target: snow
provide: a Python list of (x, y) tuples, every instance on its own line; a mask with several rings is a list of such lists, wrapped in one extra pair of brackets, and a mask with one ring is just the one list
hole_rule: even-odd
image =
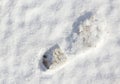
[[(120, 15), (119, 17), (120, 9), (120, 0), (0, 0), (0, 84), (120, 84), (120, 25)], [(45, 52), (56, 44), (58, 44), (64, 53), (67, 57), (67, 61), (59, 67), (55, 67), (57, 69), (45, 70), (41, 67), (42, 63), (42, 58)], [(83, 31), (87, 26), (90, 30)], [(84, 33), (80, 33), (81, 30)], [(90, 43), (92, 45), (86, 45)], [(85, 31), (91, 31), (90, 32)]]

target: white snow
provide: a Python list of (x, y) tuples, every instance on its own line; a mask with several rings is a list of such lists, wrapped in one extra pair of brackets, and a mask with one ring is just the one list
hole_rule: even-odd
[[(120, 0), (0, 0), (0, 84), (120, 84), (120, 13)], [(55, 45), (55, 43), (59, 45), (64, 53), (67, 57), (67, 61), (62, 66), (55, 69), (49, 70), (45, 70), (41, 67), (42, 63), (42, 58), (45, 52), (51, 47)], [(90, 26), (89, 27), (91, 32), (89, 33), (80, 29)], [(78, 32), (82, 30), (84, 34), (80, 33)], [(95, 18), (92, 22), (90, 18)], [(84, 42), (84, 39), (87, 39), (87, 41)], [(86, 45), (90, 43), (92, 45)]]

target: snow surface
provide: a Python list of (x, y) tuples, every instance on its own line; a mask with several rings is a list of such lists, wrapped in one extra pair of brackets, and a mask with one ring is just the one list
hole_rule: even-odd
[[(0, 0), (0, 84), (120, 84), (120, 13), (120, 0)], [(56, 44), (60, 44), (59, 45), (67, 56), (67, 62), (57, 69), (47, 70), (46, 71), (42, 69), (41, 64), (43, 54), (51, 47)], [(90, 39), (88, 40), (93, 46), (84, 46), (82, 42), (84, 36), (77, 34), (79, 28), (83, 28), (84, 25), (87, 25), (87, 22), (91, 24), (93, 29), (90, 35)], [(92, 16), (96, 20), (92, 22), (90, 19)], [(98, 32), (94, 29), (99, 28), (100, 32)], [(84, 33), (87, 34), (89, 33)]]

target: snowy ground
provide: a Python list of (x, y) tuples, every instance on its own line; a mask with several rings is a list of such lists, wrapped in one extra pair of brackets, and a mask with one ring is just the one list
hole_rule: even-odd
[[(120, 13), (120, 0), (0, 0), (0, 84), (120, 84)], [(41, 66), (43, 54), (51, 47), (56, 44), (58, 44), (64, 52), (67, 57), (67, 61), (61, 66), (55, 69), (47, 70), (43, 70)], [(84, 32), (84, 28), (88, 28), (87, 27), (91, 30), (86, 29)]]

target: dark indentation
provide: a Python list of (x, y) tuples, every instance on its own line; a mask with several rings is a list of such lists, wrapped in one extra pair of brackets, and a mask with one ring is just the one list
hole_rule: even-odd
[(47, 56), (45, 55), (43, 55), (43, 58), (47, 58)]
[(53, 62), (53, 57), (54, 59), (53, 53), (56, 48), (60, 48), (59, 47), (57, 44), (55, 45), (50, 48), (44, 53), (42, 58), (39, 63), (40, 69), (43, 71), (45, 71), (50, 68), (50, 67)]

